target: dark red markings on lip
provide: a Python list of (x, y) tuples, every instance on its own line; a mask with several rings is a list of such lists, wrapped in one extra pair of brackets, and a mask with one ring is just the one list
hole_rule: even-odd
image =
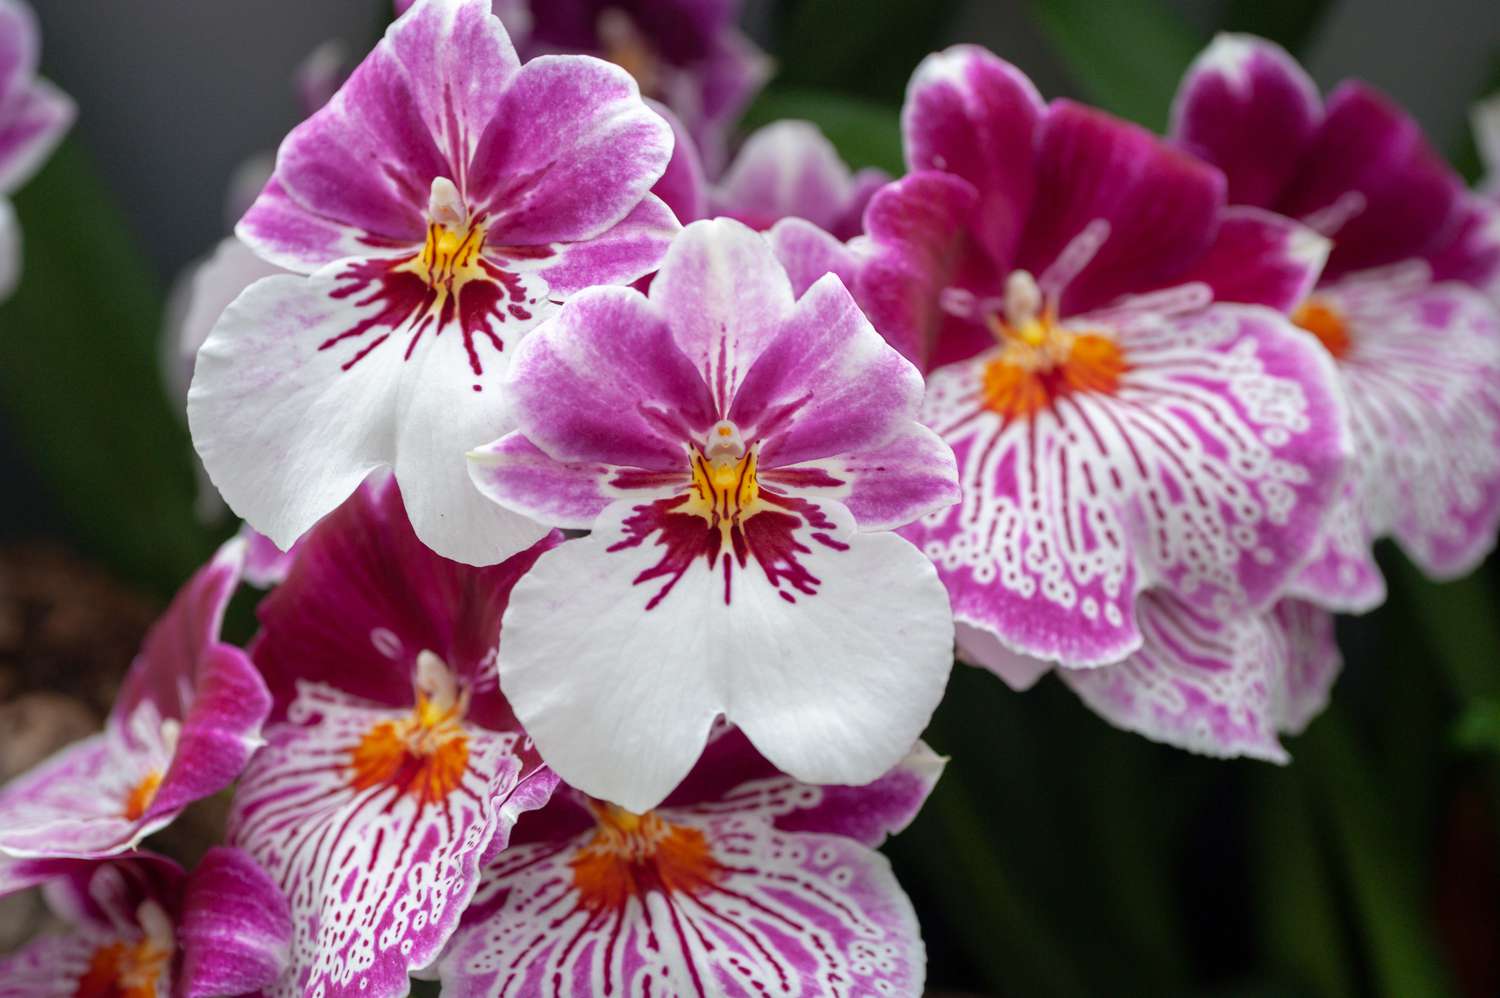
[(607, 548), (611, 553), (641, 546), (654, 534), (660, 534), (653, 544), (662, 549), (660, 560), (631, 580), (637, 586), (661, 579), (665, 581), (645, 606), (648, 611), (660, 604), (695, 562), (701, 559), (711, 572), (723, 566), (725, 606), (732, 603), (734, 572), (745, 569), (753, 558), (782, 599), (795, 604), (798, 595), (815, 595), (821, 582), (801, 561), (813, 550), (798, 539), (797, 530), (806, 524), (812, 540), (834, 551), (845, 551), (849, 546), (830, 535), (835, 526), (815, 503), (760, 489), (757, 510), (727, 524), (684, 509), (696, 499), (692, 492), (634, 507), (633, 515), (624, 521), (626, 537)]
[(407, 260), (376, 259), (355, 261), (335, 278), (338, 284), (330, 296), (338, 300), (352, 299), (358, 308), (378, 304), (379, 310), (319, 344), (319, 350), (326, 350), (346, 342), (357, 344), (356, 352), (340, 366), (347, 371), (401, 330), (409, 336), (402, 355), (408, 360), (429, 331), (436, 337), (455, 324), (461, 332), (471, 372), (478, 378), (484, 371), (480, 348), (487, 346), (497, 352), (505, 350), (502, 328), (507, 321), (526, 322), (532, 318), (537, 299), (529, 297), (521, 277), (482, 259), (478, 262), (485, 276), (456, 283), (451, 292), (444, 284), (434, 289), (419, 273), (403, 269)]

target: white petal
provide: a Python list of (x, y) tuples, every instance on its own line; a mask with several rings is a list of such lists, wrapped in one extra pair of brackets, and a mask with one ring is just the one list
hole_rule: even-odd
[(800, 545), (796, 585), (781, 574), (779, 584), (753, 554), (726, 577), (723, 555), (711, 569), (705, 557), (690, 552), (677, 559), (654, 531), (631, 531), (626, 522), (646, 507), (620, 501), (604, 511), (592, 535), (549, 552), (515, 588), (504, 622), (500, 659), (501, 685), (545, 760), (573, 786), (639, 813), (661, 802), (696, 760), (717, 715), (740, 725), (761, 753), (782, 770), (809, 783), (864, 784), (878, 777), (909, 752), (941, 696), (951, 664), (953, 629), (947, 598), (931, 564), (913, 546), (891, 534), (856, 534), (851, 514), (835, 503), (817, 505), (819, 526), (802, 519), (786, 540)]
[(318, 347), (360, 321), (361, 312), (346, 301), (331, 298), (332, 280), (288, 275), (265, 278), (247, 289), (225, 312), (199, 352), (187, 405), (193, 441), (212, 481), (233, 511), (285, 551), (324, 514), (338, 506), (368, 474), (388, 462), (394, 453), (396, 394), (403, 367), (400, 348), (375, 349), (345, 371), (346, 351)]

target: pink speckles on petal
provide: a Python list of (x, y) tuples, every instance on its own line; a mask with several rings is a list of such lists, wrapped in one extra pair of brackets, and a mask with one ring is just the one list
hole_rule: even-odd
[(1264, 614), (1216, 619), (1164, 594), (1150, 594), (1138, 604), (1143, 634), (1143, 646), (1122, 663), (1099, 668), (1060, 670), (1060, 675), (1091, 708), (1115, 725), (1194, 752), (1221, 757), (1247, 756), (1274, 762), (1289, 761), (1278, 735), (1299, 732), (1322, 706), (1338, 666), (1337, 649), (1332, 643), (1332, 615), (1305, 604), (1287, 602)]
[(1330, 364), (1314, 343), (1268, 310), (1220, 306), (1175, 318), (1144, 312), (1085, 326), (1113, 330), (1126, 366), (1115, 391), (1074, 391), (1030, 415), (1008, 418), (985, 405), (985, 370), (993, 355), (939, 370), (930, 378), (925, 420), (955, 448), (965, 498), (958, 506), (928, 517), (903, 532), (935, 561), (953, 597), (958, 620), (993, 633), (1016, 652), (1066, 665), (1091, 666), (1120, 660), (1139, 645), (1132, 602), (1137, 588), (1164, 584), (1202, 607), (1231, 613), (1267, 607), (1302, 561), (1318, 530), (1347, 456), (1347, 439)]

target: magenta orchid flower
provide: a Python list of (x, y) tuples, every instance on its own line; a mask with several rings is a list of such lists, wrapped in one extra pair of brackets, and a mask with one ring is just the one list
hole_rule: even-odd
[(670, 110), (659, 109), (678, 135), (670, 164), (654, 190), (685, 223), (709, 217), (731, 217), (763, 232), (783, 218), (801, 218), (841, 241), (860, 235), (864, 209), (877, 191), (891, 180), (885, 172), (871, 168), (852, 172), (823, 133), (812, 122), (785, 120), (767, 125), (749, 135), (719, 182), (711, 185), (694, 144)]
[(925, 971), (924, 951), (912, 908), (876, 847), (913, 818), (941, 773), (943, 762), (920, 743), (896, 769), (866, 787), (809, 786), (779, 774), (734, 730), (715, 738), (688, 780), (659, 808), (639, 815), (566, 789), (543, 810), (523, 818), (510, 847), (486, 868), (484, 883), (439, 969), (445, 994), (468, 998), (553, 994), (566, 998), (613, 994), (722, 995), (920, 995)]
[[(493, 0), (494, 13), (504, 22), (524, 58), (553, 53), (580, 53), (598, 56), (625, 68), (637, 81), (643, 94), (669, 106), (683, 121), (695, 148), (702, 150), (709, 169), (716, 174), (725, 162), (729, 131), (771, 74), (771, 62), (738, 28), (742, 0)], [(395, 0), (398, 13), (410, 8), (413, 0)]]
[(634, 80), (617, 67), (585, 56), (540, 57), (522, 66), (486, 0), (422, 0), (394, 25), (329, 103), (286, 137), (271, 182), (237, 227), (237, 235), (267, 261), (307, 276), (277, 276), (257, 282), (228, 308), (199, 353), (187, 410), (195, 444), (212, 480), (234, 511), (285, 549), (378, 468), (393, 468), (418, 536), (440, 554), (473, 564), (492, 564), (538, 541), (547, 528), (496, 508), (473, 491), (463, 454), (510, 428), (499, 380), (516, 345), (560, 300), (587, 286), (631, 281), (654, 269), (677, 224), (666, 205), (648, 193), (671, 155), (671, 129), (641, 102)]
[(144, 852), (108, 860), (0, 860), (0, 895), (35, 886), (46, 887), (48, 899), (70, 928), (65, 931), (41, 936), (0, 961), (0, 995), (4, 998), (107, 998), (159, 998), (167, 995), (194, 998), (257, 992), (273, 983), (285, 964), (292, 928), (286, 900), (264, 872), (240, 850), (216, 846), (185, 876), (173, 861)]
[(176, 818), (188, 804), (223, 790), (236, 778), (260, 743), (260, 728), (270, 708), (270, 697), (257, 671), (242, 651), (218, 640), (224, 611), (240, 579), (245, 546), (232, 540), (188, 582), (149, 633), (122, 686), (103, 732), (66, 748), (0, 790), (0, 854), (16, 857), (101, 857), (126, 851)]
[[(961, 647), (995, 641), (1015, 653), (1076, 668), (1118, 662), (1143, 646), (1136, 595), (1152, 587), (1170, 591), (1212, 617), (1268, 610), (1299, 565), (1339, 485), (1347, 448), (1341, 405), (1328, 359), (1280, 314), (1310, 288), (1327, 245), (1308, 230), (1260, 210), (1225, 210), (1223, 177), (1133, 126), (1065, 100), (1045, 104), (1021, 72), (985, 50), (962, 45), (927, 58), (912, 78), (902, 118), (911, 175), (875, 195), (854, 261), (829, 259), (828, 267), (856, 267), (855, 288), (877, 328), (930, 371), (923, 420), (953, 446), (960, 468), (964, 502), (902, 531), (932, 558), (951, 594)], [(803, 228), (782, 225), (771, 236), (793, 273), (811, 274), (838, 248)]]
[(40, 168), (72, 123), (77, 111), (72, 101), (48, 81), (37, 77), (40, 42), (36, 19), (31, 9), (19, 0), (0, 0), (0, 301), (12, 294), (21, 272), (21, 236), (13, 208), (8, 198)]
[(536, 759), (498, 688), (495, 663), (501, 621), (512, 586), (556, 537), (493, 567), (471, 568), (436, 556), (412, 532), (394, 481), (366, 485), (305, 537), (285, 581), (260, 604), (261, 631), (250, 650), (276, 701), (264, 748), (255, 756), (235, 791), (229, 838), (259, 861), (288, 895), (295, 927), (289, 966), (270, 993), (383, 996), (405, 995), (409, 973), (435, 960), (478, 884), (477, 869), (487, 855), (504, 847), (515, 816), (546, 801), (556, 780)]
[(1375, 91), (1358, 82), (1344, 82), (1323, 102), (1312, 80), (1283, 49), (1252, 36), (1220, 36), (1191, 66), (1174, 103), (1172, 135), (1183, 147), (1219, 167), (1228, 178), (1230, 200), (1271, 209), (1304, 222), (1331, 238), (1333, 248), (1321, 280), (1298, 304), (1293, 319), (1315, 335), (1333, 359), (1348, 402), (1355, 448), (1350, 484), (1329, 522), (1317, 556), (1297, 582), (1296, 591), (1334, 609), (1365, 610), (1383, 600), (1383, 582), (1370, 553), (1371, 539), (1391, 535), (1428, 575), (1447, 579), (1470, 571), (1493, 545), (1500, 520), (1500, 314), (1475, 288), (1500, 300), (1500, 206), (1470, 193), (1424, 139), (1417, 124)]
[(596, 288), (582, 294), (516, 352), (506, 385), (520, 428), (475, 455), (474, 476), (486, 495), (532, 517), (593, 533), (548, 552), (514, 590), (500, 660), (502, 686), (543, 757), (570, 785), (638, 813), (657, 805), (692, 767), (717, 716), (726, 715), (780, 769), (808, 782), (859, 784), (877, 778), (909, 751), (941, 696), (951, 662), (952, 624), (945, 595), (926, 558), (890, 530), (958, 499), (951, 453), (917, 418), (922, 389), (919, 372), (880, 339), (836, 277), (826, 277), (797, 299), (764, 238), (736, 221), (696, 221), (673, 243), (647, 297), (632, 289)]

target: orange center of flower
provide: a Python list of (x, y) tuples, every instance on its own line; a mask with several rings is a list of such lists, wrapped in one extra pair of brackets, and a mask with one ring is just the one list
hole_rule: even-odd
[(145, 935), (137, 941), (118, 940), (104, 945), (94, 951), (87, 967), (74, 985), (73, 998), (155, 998), (166, 993), (165, 980), (175, 949), (175, 940), (170, 921), (160, 908), (148, 901), (141, 906), (138, 915)]
[(123, 812), (125, 819), (129, 821), (137, 821), (144, 815), (156, 796), (163, 779), (162, 773), (153, 769), (134, 786), (126, 796)]
[(384, 786), (413, 797), (421, 807), (441, 801), (459, 786), (468, 764), (468, 739), (462, 723), (468, 700), (440, 660), (428, 651), (419, 656), (417, 702), (410, 716), (375, 723), (351, 751), (348, 765), (350, 785), (358, 792)]
[(715, 883), (723, 874), (702, 831), (666, 821), (653, 811), (640, 816), (608, 803), (592, 803), (597, 825), (595, 834), (570, 862), (575, 886), (584, 906), (592, 912), (621, 909), (631, 897), (640, 897), (650, 891), (693, 894)]
[(1347, 354), (1352, 344), (1347, 324), (1341, 312), (1325, 299), (1311, 296), (1301, 303), (1292, 314), (1292, 321), (1315, 336), (1335, 359), (1341, 358)]
[(1114, 393), (1128, 367), (1118, 344), (1103, 334), (1066, 329), (1058, 323), (1053, 307), (1043, 306), (1034, 282), (1026, 271), (1016, 271), (1007, 282), (1004, 314), (991, 314), (986, 321), (1001, 345), (998, 354), (984, 366), (981, 391), (984, 406), (1010, 419), (1029, 418), (1061, 395), (1077, 392)]

